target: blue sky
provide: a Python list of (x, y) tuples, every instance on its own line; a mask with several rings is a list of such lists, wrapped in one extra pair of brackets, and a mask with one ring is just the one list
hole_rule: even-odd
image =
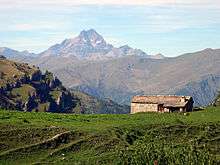
[(220, 2), (217, 0), (193, 0), (189, 1), (175, 0), (129, 0), (125, 1), (107, 0), (100, 1), (96, 0), (80, 0), (76, 2), (67, 0), (0, 0), (0, 47), (4, 46), (19, 50), (26, 50), (37, 53), (43, 51), (53, 44), (62, 42), (65, 38), (72, 38), (78, 35), (81, 30), (93, 28), (105, 38), (110, 43), (116, 46), (119, 46), (127, 44), (135, 48), (139, 48), (150, 54), (154, 54), (161, 53), (167, 56), (176, 56), (184, 53), (191, 52), (208, 48), (220, 48)]

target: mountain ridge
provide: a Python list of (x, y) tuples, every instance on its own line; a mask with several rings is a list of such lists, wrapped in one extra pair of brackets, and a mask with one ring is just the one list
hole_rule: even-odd
[(7, 47), (0, 47), (0, 54), (3, 55), (8, 58), (16, 60), (14, 59), (24, 59), (28, 57), (35, 57), (38, 55), (34, 53), (30, 53), (30, 52), (26, 50), (22, 51), (18, 51)]
[[(206, 50), (193, 53), (186, 56), (185, 55), (174, 58), (168, 58), (161, 60), (150, 59), (134, 56), (124, 57), (101, 62), (86, 63), (74, 63), (66, 67), (60, 66), (52, 69), (59, 77), (65, 81), (66, 86), (72, 87), (98, 97), (103, 98), (108, 97), (122, 104), (123, 103), (129, 104), (130, 99), (133, 95), (140, 94), (175, 94), (177, 93), (181, 95), (186, 92), (178, 93), (185, 88), (188, 83), (193, 82), (199, 82), (205, 80), (207, 76), (212, 75), (218, 77), (220, 72), (219, 68), (220, 62), (220, 49), (212, 50), (211, 52)], [(211, 100), (213, 96), (209, 99), (205, 101), (199, 100), (202, 99), (194, 95), (198, 100), (196, 101), (200, 104), (205, 105)]]

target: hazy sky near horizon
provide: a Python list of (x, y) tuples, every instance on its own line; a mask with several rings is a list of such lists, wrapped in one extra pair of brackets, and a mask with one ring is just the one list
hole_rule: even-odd
[(66, 38), (72, 38), (78, 35), (80, 31), (93, 28), (104, 37), (107, 41), (115, 46), (119, 46), (127, 44), (132, 47), (141, 49), (150, 54), (154, 54), (161, 53), (167, 56), (174, 56), (207, 48), (220, 48), (220, 0), (127, 0), (80, 0), (76, 1), (70, 0), (0, 0), (0, 47), (9, 47), (20, 51), (25, 50), (38, 53), (46, 49), (53, 44), (62, 42)]

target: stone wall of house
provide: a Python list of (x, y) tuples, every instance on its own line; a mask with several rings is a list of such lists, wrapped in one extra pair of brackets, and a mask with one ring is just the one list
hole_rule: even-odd
[(131, 103), (131, 113), (146, 112), (158, 112), (158, 104), (150, 104), (136, 103)]

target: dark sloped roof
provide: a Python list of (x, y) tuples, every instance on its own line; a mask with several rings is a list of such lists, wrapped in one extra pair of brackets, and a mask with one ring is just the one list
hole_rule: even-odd
[(184, 107), (192, 97), (188, 96), (172, 96), (168, 95), (160, 96), (162, 95), (158, 95), (156, 96), (134, 96), (132, 100), (132, 103), (138, 103), (155, 104), (163, 104), (164, 107)]

